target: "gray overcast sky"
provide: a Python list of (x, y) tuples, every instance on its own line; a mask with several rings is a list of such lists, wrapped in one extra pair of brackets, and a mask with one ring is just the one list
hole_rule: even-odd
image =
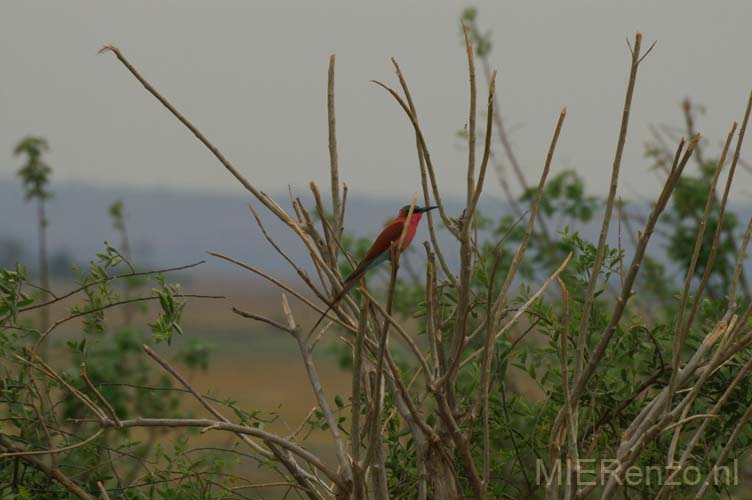
[[(55, 179), (109, 185), (240, 192), (240, 188), (200, 144), (141, 87), (111, 55), (95, 56), (102, 44), (113, 43), (258, 186), (267, 191), (285, 190), (288, 182), (301, 191), (310, 179), (326, 183), (328, 168), (325, 89), (328, 55), (337, 52), (337, 114), (342, 176), (351, 186), (351, 196), (401, 196), (408, 200), (419, 184), (412, 131), (404, 114), (385, 92), (369, 83), (370, 78), (394, 83), (389, 57), (396, 56), (409, 80), (445, 194), (462, 194), (465, 156), (453, 134), (465, 124), (467, 109), (466, 61), (459, 43), (458, 17), (464, 2), (317, 2), (299, 1), (254, 2), (132, 1), (124, 2), (60, 1), (3, 1), (0, 7), (0, 159), (0, 179), (11, 177), (19, 162), (10, 156), (14, 143), (27, 132), (44, 135), (51, 141)], [(724, 137), (732, 120), (740, 120), (752, 83), (751, 47), (752, 5), (749, 1), (639, 1), (623, 2), (570, 0), (565, 2), (478, 2), (481, 25), (493, 32), (493, 64), (499, 71), (499, 103), (507, 119), (518, 154), (531, 178), (539, 174), (559, 110), (566, 105), (569, 111), (555, 161), (555, 168), (578, 168), (595, 192), (607, 189), (627, 75), (628, 55), (625, 39), (641, 29), (648, 44), (657, 38), (658, 46), (641, 68), (623, 170), (622, 194), (627, 198), (656, 191), (656, 182), (641, 154), (650, 123), (681, 123), (679, 104), (685, 95), (708, 108), (698, 127), (714, 146)], [(488, 190), (499, 195), (496, 182)]]

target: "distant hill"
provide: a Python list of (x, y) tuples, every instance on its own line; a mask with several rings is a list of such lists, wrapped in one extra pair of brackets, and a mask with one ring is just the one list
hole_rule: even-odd
[[(120, 242), (108, 216), (108, 208), (115, 200), (122, 199), (125, 203), (128, 229), (136, 263), (143, 267), (164, 267), (189, 263), (204, 259), (208, 262), (195, 271), (200, 275), (219, 272), (223, 277), (239, 276), (236, 267), (205, 254), (209, 250), (218, 251), (246, 261), (277, 276), (290, 276), (294, 272), (266, 241), (247, 207), (247, 203), (254, 203), (271, 235), (290, 257), (306, 264), (311, 261), (307, 251), (294, 234), (269, 213), (250, 195), (230, 195), (172, 191), (164, 189), (120, 189), (113, 187), (96, 187), (77, 184), (54, 185), (55, 195), (49, 206), (49, 246), (54, 265), (69, 268), (72, 262), (85, 263), (102, 249), (104, 239), (117, 247)], [(15, 179), (0, 179), (0, 261), (4, 255), (21, 252), (23, 261), (32, 267), (36, 257), (35, 207), (25, 202)], [(383, 224), (408, 200), (362, 198), (350, 191), (347, 204), (346, 230), (357, 236), (374, 237)], [(486, 197), (479, 207), (484, 216), (496, 219), (511, 212), (502, 200)], [(443, 229), (438, 233), (451, 267), (457, 264), (457, 242)], [(577, 228), (585, 238), (596, 240), (600, 225), (600, 217), (597, 213), (594, 220), (583, 228)], [(752, 206), (746, 205), (733, 207), (743, 227), (752, 213)], [(452, 199), (444, 201), (451, 216), (459, 216), (464, 203)], [(651, 244), (650, 251), (660, 258), (662, 245), (660, 232)], [(288, 192), (274, 197), (287, 210), (290, 206)], [(419, 243), (429, 238), (422, 223), (414, 242)], [(627, 261), (632, 257), (628, 238), (623, 237), (622, 242), (627, 252)], [(616, 245), (616, 224), (612, 224), (610, 243)], [(299, 192), (308, 207), (312, 205), (305, 192)], [(550, 222), (548, 230), (555, 232), (561, 229)], [(315, 271), (308, 265), (307, 272)]]
[[(128, 229), (135, 261), (144, 266), (169, 266), (206, 259), (208, 264), (202, 267), (203, 271), (236, 272), (230, 265), (205, 254), (207, 250), (219, 251), (247, 261), (278, 275), (290, 274), (290, 267), (273, 249), (264, 238), (247, 207), (251, 201), (258, 207), (264, 223), (277, 242), (294, 258), (308, 262), (307, 251), (297, 238), (259, 204), (252, 196), (192, 193), (155, 189), (138, 190), (96, 187), (70, 184), (53, 185), (54, 197), (49, 203), (49, 228), (50, 254), (63, 261), (85, 262), (102, 249), (104, 239), (117, 247), (120, 239), (112, 226), (107, 208), (119, 198), (125, 202)], [(20, 245), (24, 262), (33, 264), (36, 253), (36, 211), (33, 205), (26, 203), (15, 180), (0, 180), (0, 248)], [(381, 227), (407, 200), (360, 198), (349, 192), (345, 230), (359, 236), (374, 236)], [(485, 215), (497, 217), (509, 211), (501, 201), (487, 200), (481, 207)], [(463, 204), (449, 200), (446, 207), (455, 215), (459, 215)], [(287, 209), (290, 205), (288, 193), (283, 193), (274, 198)], [(427, 231), (422, 227), (416, 237), (416, 243), (428, 239)], [(446, 231), (441, 231), (441, 239), (449, 245), (453, 242)]]

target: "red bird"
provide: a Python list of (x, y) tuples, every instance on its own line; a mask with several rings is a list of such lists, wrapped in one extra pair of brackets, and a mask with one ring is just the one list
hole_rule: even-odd
[[(385, 227), (374, 241), (363, 260), (359, 264), (352, 273), (345, 278), (340, 292), (334, 299), (325, 312), (313, 327), (314, 330), (328, 313), (359, 280), (365, 273), (387, 260), (391, 260), (391, 246), (393, 242), (398, 242), (400, 238), (409, 213), (410, 205), (406, 205), (400, 209), (398, 215), (390, 222)], [(433, 210), (437, 206), (423, 207), (415, 206), (400, 250), (404, 251), (412, 242), (423, 213)]]

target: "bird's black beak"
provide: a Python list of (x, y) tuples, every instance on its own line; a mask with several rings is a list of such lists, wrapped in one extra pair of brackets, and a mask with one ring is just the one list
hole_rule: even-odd
[(429, 206), (431, 207), (426, 207), (422, 209), (421, 208), (421, 213), (429, 212), (430, 211), (439, 207), (435, 206)]

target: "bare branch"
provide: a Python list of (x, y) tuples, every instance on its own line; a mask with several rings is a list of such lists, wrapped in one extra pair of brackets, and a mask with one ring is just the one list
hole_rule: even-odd
[(447, 228), (455, 237), (459, 238), (459, 233), (455, 223), (450, 219), (445, 210), (439, 192), (434, 169), (428, 149), (417, 119), (408, 106), (395, 90), (384, 84), (378, 81), (372, 80), (373, 83), (387, 90), (399, 104), (408, 116), (413, 126), (421, 148), (422, 150), (433, 191), (434, 199), (438, 207), (442, 220)]
[(95, 286), (111, 281), (121, 279), (152, 275), (178, 271), (190, 269), (206, 262), (202, 260), (194, 263), (181, 266), (155, 270), (148, 271), (123, 273), (106, 278), (92, 281), (84, 285), (69, 291), (62, 295), (56, 296), (53, 300), (20, 308), (17, 312), (23, 312), (51, 305), (55, 303), (63, 300), (89, 288)]
[[(566, 114), (566, 108), (562, 108), (548, 152), (528, 221), (524, 235), (510, 265), (496, 303), (492, 322), (490, 311), (488, 315), (487, 333), (481, 372), (481, 399), (483, 406), (484, 430), (487, 426), (488, 420), (488, 393), (490, 386), (490, 371), (496, 340), (499, 335), (495, 333), (499, 328), (502, 317), (502, 310), (506, 304), (506, 297), (518, 270), (534, 227), (535, 221), (543, 194), (543, 191), (558, 140)], [(498, 265), (498, 254), (494, 268)], [(460, 357), (455, 353), (455, 361)], [(506, 326), (510, 326), (514, 320), (509, 322)]]
[(97, 486), (100, 491), (101, 495), (102, 493), (103, 500), (110, 500), (110, 499), (109, 495), (102, 482), (101, 481), (97, 481)]
[(312, 358), (312, 353), (310, 348), (306, 343), (301, 331), (300, 326), (296, 324), (294, 319), (285, 294), (282, 294), (282, 304), (284, 312), (288, 322), (288, 327), (293, 333), (298, 345), (310, 383), (333, 438), (336, 446), (335, 450), (342, 474), (342, 480), (347, 486), (341, 489), (345, 491), (350, 491), (352, 476), (351, 464), (347, 457), (344, 442), (339, 429), (338, 423), (325, 396), (315, 365)]
[[(376, 363), (375, 385), (377, 394), (373, 397), (373, 405), (368, 455), (365, 461), (369, 464), (376, 457), (377, 447), (382, 447), (380, 427), (383, 398), (381, 392), (383, 385), (384, 362), (388, 347), (388, 336), (390, 321), (385, 319), (383, 327), (380, 333)], [(387, 296), (386, 316), (390, 316), (392, 310), (399, 262), (402, 251), (404, 239), (412, 217), (417, 200), (417, 192), (412, 199), (400, 237), (396, 243), (392, 243), (390, 250), (391, 254), (391, 273)]]
[[(39, 459), (31, 456), (20, 456), (20, 459), (27, 463), (47, 476), (61, 484), (67, 490), (81, 500), (93, 500), (93, 497), (86, 492), (72, 480), (58, 469), (49, 466)], [(5, 449), (15, 451), (19, 449), (3, 435), (0, 433), (0, 446)]]
[[(242, 434), (258, 438), (288, 450), (318, 469), (339, 487), (345, 489), (345, 485), (339, 475), (320, 460), (317, 456), (298, 445), (281, 437), (258, 428), (245, 426), (226, 422), (220, 420), (202, 419), (158, 418), (146, 418), (139, 417), (122, 421), (122, 428), (151, 427), (165, 427), (172, 428), (191, 427), (203, 429), (231, 432), (237, 434)], [(102, 425), (108, 427), (115, 426), (113, 422), (107, 422)]]
[[(632, 295), (632, 287), (635, 281), (648, 244), (660, 216), (665, 208), (674, 189), (700, 137), (696, 136), (690, 142), (682, 158), (676, 161), (657, 201), (641, 234), (629, 269), (625, 277), (625, 284), (620, 295), (617, 299), (611, 318), (606, 328), (599, 337), (599, 341), (587, 364), (579, 377), (573, 380), (573, 387), (571, 391), (571, 403), (576, 405), (590, 379), (601, 361), (621, 319), (627, 303)], [(567, 412), (566, 408), (561, 408), (552, 427), (556, 429), (560, 428), (565, 424)], [(680, 152), (683, 148), (683, 141), (676, 150)]]
[(602, 225), (595, 257), (590, 273), (590, 278), (587, 289), (576, 342), (576, 359), (574, 376), (575, 380), (579, 379), (583, 368), (585, 343), (587, 330), (595, 297), (595, 293), (605, 252), (605, 248), (612, 216), (612, 212), (617, 189), (622, 158), (627, 135), (632, 102), (640, 58), (640, 50), (642, 39), (642, 34), (638, 32), (635, 37), (634, 49), (630, 48), (632, 59), (620, 129), (612, 170), (611, 181), (603, 217)]
[(112, 52), (117, 58), (128, 70), (144, 87), (149, 92), (182, 123), (194, 134), (199, 141), (203, 143), (228, 171), (250, 192), (271, 211), (283, 219), (289, 217), (278, 205), (271, 203), (269, 198), (256, 189), (225, 157), (216, 146), (215, 146), (186, 118), (142, 76), (136, 69), (124, 56), (119, 49), (110, 44), (100, 49), (99, 53)]
[(470, 211), (474, 212), (479, 201), (485, 178), (487, 167), (491, 154), (491, 139), (493, 124), (493, 115), (495, 95), (495, 88), (496, 72), (494, 71), (490, 81), (489, 88), (487, 116), (483, 156), (481, 162), (480, 170), (478, 180), (470, 205)]
[[(182, 384), (185, 389), (189, 391), (206, 410), (215, 417), (224, 422), (229, 423), (229, 421), (200, 394), (174, 367), (160, 356), (152, 349), (148, 346), (144, 344), (143, 348), (144, 352), (161, 366), (166, 371)], [(242, 439), (255, 451), (268, 458), (272, 458), (272, 454), (250, 439), (244, 438)]]
[[(711, 215), (713, 204), (716, 198), (715, 191), (719, 177), (724, 165), (728, 149), (737, 126), (736, 122), (734, 122), (728, 135), (723, 149), (712, 178), (703, 217), (699, 222), (698, 232), (687, 272), (675, 328), (677, 332), (675, 336), (672, 354), (672, 375), (668, 387), (673, 391), (676, 381), (681, 352), (685, 337), (691, 323), (691, 319), (686, 322), (686, 329), (683, 325), (685, 309), (690, 296), (690, 289), (695, 273), (701, 249), (704, 242), (704, 233)], [(695, 294), (695, 303), (699, 303), (704, 287), (707, 280), (703, 279)], [(712, 269), (712, 261), (708, 261), (707, 268)], [(721, 220), (718, 225), (719, 229), (722, 225)], [(716, 231), (717, 237), (721, 234)]]
[(119, 419), (114, 409), (106, 399), (101, 393), (94, 385), (89, 378), (86, 369), (86, 365), (82, 363), (82, 368), (80, 373), (80, 377), (85, 383), (88, 388), (94, 393), (98, 400), (102, 403), (112, 419), (116, 422), (116, 426), (119, 425)]
[(21, 451), (17, 451), (2, 453), (0, 453), (0, 458), (21, 457), (39, 455), (49, 455), (56, 454), (72, 450), (86, 445), (97, 439), (103, 432), (103, 429), (99, 429), (95, 434), (84, 440), (71, 445), (59, 448), (43, 450)]
[[(329, 145), (330, 165), (332, 208), (334, 216), (334, 224), (335, 234), (338, 235), (343, 225), (343, 217), (344, 213), (340, 199), (337, 143), (336, 134), (335, 101), (334, 89), (335, 77), (335, 67), (336, 55), (331, 53), (329, 62), (327, 94), (328, 132)], [(336, 249), (331, 250), (337, 255), (336, 254)]]
[(272, 326), (293, 335), (294, 332), (295, 331), (282, 324), (276, 321), (262, 315), (257, 314), (243, 311), (233, 306), (232, 310), (234, 313), (246, 318), (252, 319), (268, 324)]
[[(254, 273), (260, 276), (274, 284), (283, 290), (291, 294), (314, 310), (321, 314), (324, 314), (324, 310), (313, 303), (301, 294), (291, 288), (280, 281), (255, 267), (233, 258), (220, 253), (208, 251), (208, 254), (222, 259), (237, 265)], [(327, 314), (327, 318), (328, 318), (354, 333), (356, 332), (356, 328), (351, 324), (346, 323), (335, 317)]]
[[(362, 295), (361, 302), (358, 329), (353, 350), (353, 367), (351, 401), (351, 431), (350, 435), (353, 475), (353, 492), (356, 500), (363, 498), (365, 482), (363, 466), (360, 461), (361, 441), (360, 419), (361, 407), (361, 381), (364, 375), (363, 370), (363, 355), (364, 341), (368, 324), (367, 317), (369, 301), (367, 295)], [(365, 288), (365, 280), (362, 278), (362, 287)]]
[[(470, 213), (465, 214), (468, 219), (472, 218), (472, 209), (475, 187), (475, 182), (474, 177), (475, 171), (476, 141), (476, 116), (477, 108), (476, 104), (477, 98), (474, 52), (470, 39), (467, 26), (463, 25), (463, 31), (467, 56), (470, 87), (470, 106), (468, 124), (468, 137), (467, 135), (468, 148), (467, 187), (466, 204)], [(489, 137), (490, 133), (487, 131), (485, 136)]]
[[(545, 291), (558, 277), (565, 269), (572, 257), (571, 251), (560, 265), (548, 278), (541, 286), (522, 306), (518, 308), (513, 316), (509, 320), (492, 338), (497, 340), (506, 333), (527, 310), (529, 307), (535, 303)], [(464, 366), (472, 361), (481, 355), (485, 353), (485, 348), (481, 348), (470, 355), (461, 362), (460, 367)]]
[[(452, 284), (456, 286), (456, 277), (449, 267), (438, 243), (433, 220), (433, 215), (429, 210), (426, 214), (428, 225), (429, 233), (434, 250), (439, 260), (442, 270)], [(416, 133), (416, 147), (418, 156), (424, 202), (425, 206), (431, 206), (431, 200), (429, 192), (428, 182), (427, 167), (417, 130)], [(417, 111), (414, 104), (405, 78), (396, 60), (393, 57), (391, 60), (406, 98), (409, 109), (417, 122), (418, 118)]]
[(738, 254), (732, 281), (731, 284), (731, 290), (729, 293), (729, 297), (731, 301), (729, 308), (734, 309), (736, 308), (737, 300), (737, 288), (741, 276), (749, 242), (752, 235), (752, 218), (750, 218)]

